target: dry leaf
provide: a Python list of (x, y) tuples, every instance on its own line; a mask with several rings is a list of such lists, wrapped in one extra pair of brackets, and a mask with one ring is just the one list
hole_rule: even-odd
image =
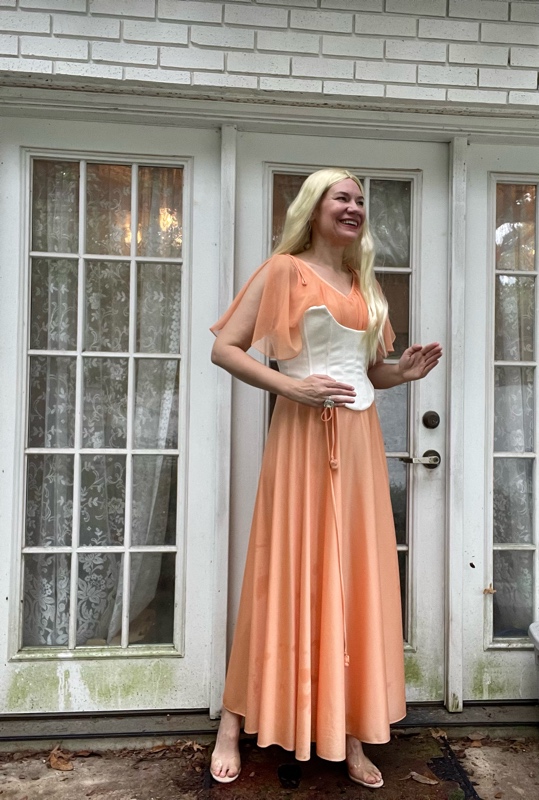
[(493, 796), (497, 799), (500, 798), (504, 797), (503, 796), (502, 792), (498, 792)]
[(470, 743), (470, 747), (476, 748), (480, 748), (483, 746), (481, 740), (475, 740)]
[(436, 785), (440, 782), (435, 779), (427, 777), (418, 773), (414, 771), (410, 771), (408, 775), (399, 780), (406, 780), (411, 779), (419, 783), (429, 785)]
[(431, 728), (430, 731), (431, 737), (439, 741), (444, 741), (447, 739), (447, 735), (445, 731), (439, 728), (435, 729)]
[(65, 753), (57, 746), (49, 755), (48, 762), (53, 769), (61, 771), (69, 771), (74, 769), (73, 765), (71, 761), (71, 753)]
[(491, 582), (488, 587), (483, 590), (483, 595), (492, 594), (496, 593), (497, 590), (493, 588), (493, 584)]
[(155, 753), (164, 751), (168, 749), (168, 745), (154, 745), (150, 750), (150, 752)]
[(73, 757), (80, 757), (85, 758), (93, 755), (97, 755), (98, 754), (91, 750), (80, 750), (73, 753)]
[(482, 740), (488, 737), (486, 734), (480, 731), (470, 733), (467, 737), (468, 739), (472, 741)]

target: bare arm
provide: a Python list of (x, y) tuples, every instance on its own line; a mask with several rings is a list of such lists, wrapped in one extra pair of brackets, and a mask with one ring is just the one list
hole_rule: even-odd
[(212, 361), (246, 383), (310, 406), (321, 407), (327, 397), (331, 397), (337, 406), (353, 403), (355, 396), (355, 388), (347, 384), (337, 382), (328, 376), (320, 375), (313, 375), (301, 381), (284, 375), (266, 366), (250, 356), (246, 352), (250, 347), (265, 281), (264, 269), (251, 283), (234, 314), (220, 332), (214, 343), (212, 351)]
[(442, 348), (437, 342), (424, 346), (415, 343), (405, 351), (397, 364), (385, 364), (381, 360), (368, 369), (368, 376), (375, 389), (388, 389), (406, 382), (423, 378), (437, 365), (442, 355)]

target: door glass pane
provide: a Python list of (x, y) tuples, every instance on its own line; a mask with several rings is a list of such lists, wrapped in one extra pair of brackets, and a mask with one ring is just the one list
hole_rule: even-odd
[(178, 436), (177, 421), (179, 386), (178, 382), (179, 364), (178, 360), (152, 359), (138, 359), (136, 363), (136, 382), (134, 436), (134, 448), (176, 448), (178, 444)]
[(68, 642), (71, 560), (70, 554), (38, 553), (40, 554), (24, 554), (23, 601), (23, 630), (22, 643), (23, 647), (66, 647)]
[(534, 367), (495, 366), (494, 416), (494, 448), (496, 452), (529, 452), (533, 450), (534, 444)]
[(534, 359), (535, 312), (535, 277), (507, 275), (499, 274), (496, 278), (495, 319), (495, 359), (503, 361), (530, 361)]
[(498, 638), (515, 638), (527, 637), (528, 627), (534, 619), (533, 608), (533, 552), (501, 551), (494, 551), (494, 577), (493, 586), (496, 591), (493, 597), (494, 623), (494, 636)]
[(370, 179), (369, 220), (375, 244), (376, 257), (375, 262), (376, 267), (388, 267), (405, 268), (410, 266), (410, 230), (411, 208), (411, 181), (376, 180)]
[(396, 452), (405, 453), (408, 449), (408, 387), (405, 383), (387, 390), (379, 390), (375, 391), (377, 411), (379, 415), (384, 438), (386, 452)]
[(80, 522), (80, 544), (84, 546), (93, 546), (122, 545), (124, 541), (126, 455), (99, 455), (93, 456), (81, 455)]
[(407, 544), (407, 481), (408, 473), (406, 464), (395, 458), (387, 458), (388, 467), (390, 490), (397, 541), (398, 544)]
[(137, 251), (139, 255), (163, 258), (180, 258), (182, 253), (182, 192), (183, 170), (174, 168), (140, 167), (138, 171), (138, 209), (139, 219), (137, 239)]
[(131, 595), (129, 641), (130, 645), (143, 644), (173, 644), (173, 622), (175, 571), (175, 555), (171, 553), (133, 553), (131, 560)]
[(45, 350), (76, 350), (78, 266), (77, 261), (66, 259), (50, 259), (34, 258), (32, 262), (31, 297), (30, 348)]
[(74, 443), (75, 425), (76, 358), (39, 356), (31, 356), (30, 361), (30, 386), (28, 432), (28, 447), (72, 447)]
[(32, 250), (53, 253), (76, 253), (78, 248), (79, 224), (79, 166), (78, 162), (41, 160), (33, 160), (32, 200)]
[(86, 252), (97, 254), (120, 255), (129, 255), (131, 242), (131, 167), (126, 165), (88, 163), (87, 168), (87, 208), (86, 231)]
[(59, 454), (53, 455), (36, 454), (27, 456), (25, 545), (29, 547), (70, 546), (72, 538), (73, 492), (74, 460), (73, 455)]
[(137, 351), (144, 353), (178, 353), (180, 345), (181, 299), (181, 266), (176, 264), (144, 263), (138, 265), (137, 304)]
[(86, 303), (85, 349), (92, 351), (129, 351), (129, 311), (130, 289), (130, 263), (114, 261), (86, 261), (85, 303)]
[(533, 541), (533, 478), (534, 460), (519, 458), (495, 458), (494, 463), (494, 488), (493, 492), (494, 514), (494, 543), (506, 543), (527, 544)]
[(280, 240), (283, 231), (287, 209), (298, 193), (307, 175), (305, 174), (282, 174), (276, 173), (273, 177), (273, 198), (272, 221), (272, 248), (276, 246)]
[(393, 346), (395, 351), (389, 354), (389, 358), (398, 359), (409, 345), (409, 327), (410, 303), (409, 292), (410, 276), (406, 274), (399, 274), (388, 272), (377, 272), (376, 277), (388, 302), (390, 321), (396, 336)]
[(500, 270), (536, 270), (535, 263), (536, 237), (535, 225), (536, 215), (536, 185), (498, 183), (496, 189), (496, 268)]
[[(102, 646), (108, 644), (120, 644), (121, 626), (122, 583), (123, 557), (118, 553), (81, 553), (78, 558), (77, 624), (77, 646)], [(115, 636), (119, 637), (113, 642)]]
[(174, 545), (176, 541), (177, 487), (177, 456), (145, 456), (135, 455), (133, 459), (133, 499), (131, 539), (133, 545), (139, 546), (160, 544)]
[(128, 361), (124, 358), (92, 358), (84, 358), (83, 375), (84, 389), (82, 438), (84, 447), (105, 448), (122, 448), (126, 446), (127, 424), (127, 399)]
[(408, 604), (407, 600), (408, 572), (408, 560), (409, 553), (406, 551), (398, 551), (398, 558), (400, 582), (402, 614), (403, 634), (404, 641), (408, 641)]

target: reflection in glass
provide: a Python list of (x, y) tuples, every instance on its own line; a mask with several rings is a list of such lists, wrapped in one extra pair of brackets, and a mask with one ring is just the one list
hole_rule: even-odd
[(165, 258), (180, 258), (182, 253), (182, 204), (183, 170), (178, 168), (140, 167), (138, 171), (138, 185), (139, 189), (137, 249), (138, 255)]
[(113, 447), (126, 447), (127, 413), (127, 392), (128, 362), (126, 358), (104, 358), (92, 357), (83, 359), (83, 379), (84, 383), (83, 402), (83, 428), (82, 432), (83, 446), (96, 448)]
[(133, 500), (131, 540), (133, 545), (174, 545), (176, 541), (177, 485), (177, 456), (150, 455), (146, 456), (134, 455), (133, 460)]
[(388, 466), (390, 489), (391, 498), (397, 541), (398, 544), (406, 544), (407, 540), (407, 465), (395, 458), (388, 458), (387, 462)]
[(406, 274), (399, 274), (383, 272), (376, 275), (389, 306), (389, 318), (396, 336), (393, 346), (395, 351), (389, 354), (390, 358), (399, 358), (409, 345), (409, 290), (410, 276)]
[(273, 198), (272, 221), (272, 247), (276, 246), (281, 238), (287, 210), (292, 201), (295, 199), (307, 175), (289, 174), (281, 174), (275, 173), (273, 177)]
[(534, 374), (534, 367), (495, 366), (494, 416), (494, 452), (531, 452), (534, 447), (534, 390), (533, 386)]
[(77, 646), (101, 646), (114, 643), (110, 640), (117, 632), (110, 626), (116, 608), (121, 608), (122, 566), (122, 554), (97, 552), (79, 554), (78, 560), (77, 603), (77, 627), (76, 642)]
[(136, 364), (136, 380), (134, 435), (134, 448), (178, 448), (178, 424), (179, 364), (178, 360), (158, 359), (137, 359)]
[(533, 487), (533, 479), (534, 461), (530, 458), (495, 458), (494, 463), (494, 478), (493, 495), (494, 517), (494, 543), (507, 543), (524, 544), (533, 542), (533, 512), (534, 508)]
[(87, 168), (87, 208), (86, 231), (86, 252), (94, 254), (121, 255), (129, 255), (131, 240), (131, 167), (126, 165), (88, 163)]
[(25, 543), (27, 547), (70, 546), (72, 534), (73, 495), (73, 481), (74, 459), (72, 455), (60, 454), (54, 455), (35, 454), (27, 456)]
[(75, 162), (44, 160), (35, 159), (33, 163), (32, 202), (32, 250), (41, 252), (76, 253), (78, 248), (79, 208), (79, 164)]
[(370, 180), (369, 221), (375, 244), (375, 265), (379, 266), (405, 268), (410, 266), (410, 229), (411, 207), (411, 181), (377, 180)]
[(28, 434), (28, 447), (74, 447), (76, 364), (76, 359), (62, 356), (31, 356), (30, 361), (30, 384)]
[(536, 233), (535, 229), (536, 209), (536, 187), (532, 185), (498, 183), (496, 189), (496, 268), (500, 270), (535, 270)]
[(129, 347), (129, 308), (130, 286), (130, 268), (128, 263), (115, 261), (86, 261), (85, 301), (86, 310), (85, 349), (92, 351), (127, 351)]
[(133, 553), (131, 557), (131, 586), (137, 585), (147, 589), (136, 596), (131, 592), (129, 644), (173, 644), (174, 603), (175, 565), (175, 554), (171, 553)]
[(145, 263), (138, 266), (137, 303), (137, 351), (145, 353), (178, 353), (180, 348), (181, 294), (181, 265), (173, 264)]
[(377, 408), (384, 438), (386, 452), (406, 452), (408, 448), (408, 384), (402, 384), (387, 390), (376, 390), (375, 395)]
[(519, 552), (515, 551), (494, 551), (494, 579), (493, 586), (496, 591), (493, 597), (493, 624), (495, 638), (516, 638), (527, 637), (528, 628), (534, 618), (533, 609), (533, 559), (534, 553), (530, 551)]
[(125, 490), (126, 466), (126, 457), (122, 455), (81, 455), (80, 523), (80, 545), (85, 546), (93, 546), (122, 545), (124, 540)]
[(408, 641), (408, 614), (407, 591), (408, 565), (408, 552), (404, 551), (398, 551), (398, 557), (400, 584), (402, 615), (403, 635), (404, 641)]
[(495, 360), (530, 361), (534, 360), (535, 294), (535, 277), (517, 276), (498, 274), (496, 278), (495, 331)]
[[(67, 646), (69, 631), (70, 573), (70, 554), (40, 553), (42, 554), (24, 554), (23, 613), (23, 628), (22, 647)], [(43, 587), (47, 589), (44, 594)]]
[(77, 300), (78, 268), (76, 260), (36, 258), (32, 260), (31, 295), (30, 349), (53, 350), (76, 350), (77, 330)]

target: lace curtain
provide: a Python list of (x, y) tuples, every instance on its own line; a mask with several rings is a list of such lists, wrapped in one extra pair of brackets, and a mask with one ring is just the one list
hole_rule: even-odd
[[(122, 615), (124, 554), (100, 552), (99, 547), (124, 544), (127, 467), (126, 454), (115, 454), (113, 448), (127, 447), (128, 413), (132, 413), (133, 447), (159, 449), (178, 448), (178, 360), (173, 358), (136, 358), (132, 380), (134, 399), (128, 404), (128, 359), (113, 353), (128, 351), (130, 314), (136, 313), (136, 351), (145, 354), (180, 353), (180, 265), (150, 262), (137, 264), (137, 310), (129, 307), (129, 262), (88, 260), (85, 265), (85, 324), (83, 352), (108, 351), (111, 357), (83, 356), (82, 427), (81, 443), (84, 448), (111, 448), (108, 454), (80, 454), (80, 544), (97, 550), (78, 555), (77, 596), (77, 645), (119, 642)], [(58, 356), (40, 355), (30, 357), (30, 399), (28, 439), (29, 447), (72, 448), (75, 442), (75, 410), (77, 390), (76, 358), (70, 352)], [(28, 455), (27, 482), (26, 546), (72, 546), (74, 456), (52, 452)], [(38, 553), (25, 556), (24, 646), (68, 646), (72, 557), (70, 553)], [(76, 350), (78, 260), (46, 257), (33, 259), (32, 272), (31, 349), (36, 350)], [(165, 454), (132, 456), (131, 543), (136, 546), (175, 544), (175, 504), (177, 457)], [(78, 229), (78, 165), (43, 161), (37, 186), (34, 181), (33, 249), (47, 252), (76, 253)], [(131, 622), (148, 607), (155, 595), (161, 572), (162, 554), (131, 553), (129, 613)], [(175, 170), (149, 169), (139, 177), (145, 208), (170, 208), (176, 188), (165, 175)], [(176, 255), (182, 239), (171, 240), (169, 224), (164, 245), (159, 214), (146, 213), (140, 252), (165, 258)], [(115, 203), (112, 191), (108, 203), (101, 198), (97, 203), (109, 218)], [(93, 209), (94, 222), (99, 209)]]

